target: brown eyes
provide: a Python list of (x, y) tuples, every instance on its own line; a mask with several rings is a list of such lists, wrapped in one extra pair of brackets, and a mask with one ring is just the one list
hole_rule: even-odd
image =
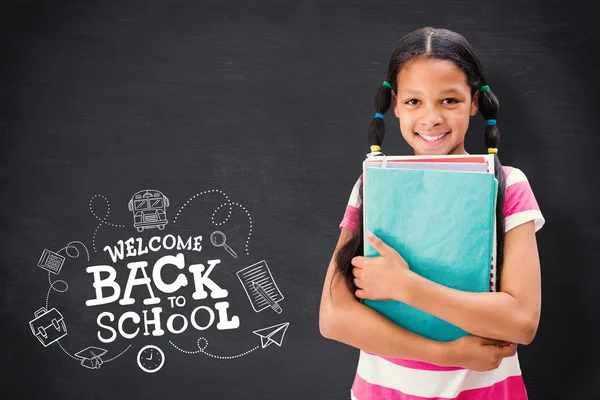
[[(450, 105), (459, 103), (460, 101), (454, 98), (447, 98), (443, 100), (443, 102), (447, 101), (447, 100), (451, 102), (443, 103)], [(410, 105), (417, 105), (417, 104), (413, 102), (417, 102), (420, 100), (415, 99), (411, 99), (407, 101), (406, 100), (405, 104)]]

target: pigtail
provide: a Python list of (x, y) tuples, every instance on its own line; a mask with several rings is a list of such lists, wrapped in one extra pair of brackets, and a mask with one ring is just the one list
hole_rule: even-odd
[[(451, 61), (463, 71), (474, 94), (479, 90), (480, 94), (478, 102), (480, 112), (486, 120), (485, 141), (486, 148), (497, 149), (500, 141), (499, 129), (495, 123), (498, 115), (499, 105), (497, 98), (487, 86), (480, 87), (486, 81), (480, 61), (469, 43), (462, 35), (448, 30), (425, 27), (405, 35), (396, 45), (390, 57), (386, 79), (377, 90), (375, 98), (375, 113), (368, 128), (368, 143), (372, 146), (370, 156), (383, 155), (381, 147), (385, 134), (384, 116), (391, 106), (393, 93), (397, 88), (396, 78), (403, 65), (418, 56), (425, 56), (430, 58)], [(364, 256), (363, 241), (363, 206), (362, 191), (363, 185), (361, 179), (358, 196), (359, 200), (357, 232), (348, 242), (343, 244), (337, 252), (335, 275), (340, 275), (354, 294), (356, 290), (353, 279), (351, 260), (354, 256)], [(500, 290), (500, 279), (503, 260), (504, 234), (504, 207), (506, 182), (500, 161), (496, 153), (494, 157), (495, 169), (495, 176), (498, 181), (498, 192), (496, 212), (497, 230), (496, 234), (497, 240), (497, 290)]]
[(388, 78), (377, 90), (375, 98), (375, 114), (370, 123), (368, 131), (368, 137), (369, 145), (381, 146), (385, 135), (385, 125), (383, 117), (390, 107), (392, 100), (392, 85), (389, 81), (392, 79)]
[[(359, 206), (357, 212), (358, 216), (357, 227), (357, 233), (346, 243), (339, 249), (336, 259), (336, 268), (335, 273), (340, 275), (349, 289), (354, 293), (357, 289), (353, 281), (352, 266), (351, 261), (353, 257), (364, 255), (363, 238), (363, 201), (362, 197), (363, 183), (362, 178), (358, 190), (358, 198)], [(370, 123), (368, 131), (368, 141), (371, 146), (378, 146), (379, 149), (372, 147), (370, 155), (375, 156), (380, 156), (384, 153), (380, 150), (385, 134), (385, 129), (384, 116), (391, 106), (392, 100), (393, 82), (391, 76), (395, 76), (395, 72), (396, 68), (390, 68), (391, 73), (388, 73), (388, 77), (377, 90), (375, 97), (375, 114)]]
[[(504, 235), (505, 225), (504, 210), (506, 181), (500, 160), (496, 151), (494, 158), (495, 176), (498, 182), (498, 191), (496, 211), (496, 228), (497, 258), (496, 263), (497, 271), (496, 282), (497, 290), (500, 291), (500, 284), (503, 261)], [(489, 86), (483, 86), (480, 90), (480, 95), (478, 103), (480, 113), (486, 119), (485, 138), (484, 136), (485, 146), (489, 149), (498, 149), (500, 141), (500, 136), (499, 129), (497, 125), (497, 119), (499, 111), (499, 102), (495, 95), (489, 88)]]

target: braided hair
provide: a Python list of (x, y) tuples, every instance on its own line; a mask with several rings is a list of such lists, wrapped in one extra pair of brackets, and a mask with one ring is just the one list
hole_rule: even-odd
[[(377, 90), (375, 98), (375, 115), (370, 123), (368, 131), (368, 141), (371, 146), (381, 146), (385, 135), (385, 125), (382, 117), (390, 108), (393, 94), (397, 89), (396, 78), (404, 65), (414, 58), (419, 57), (451, 61), (465, 73), (473, 97), (479, 90), (478, 109), (484, 119), (494, 121), (486, 125), (484, 139), (485, 147), (497, 149), (500, 141), (499, 129), (495, 123), (499, 110), (499, 101), (487, 84), (482, 66), (470, 43), (460, 34), (449, 30), (424, 27), (403, 36), (393, 49), (384, 83)], [(354, 293), (357, 289), (353, 281), (352, 266), (351, 261), (354, 256), (364, 256), (363, 241), (363, 202), (361, 197), (363, 184), (361, 180), (358, 192), (359, 200), (357, 233), (337, 251), (335, 274), (341, 276), (349, 289)], [(495, 176), (498, 182), (498, 193), (496, 207), (496, 235), (497, 253), (496, 268), (497, 274), (496, 279), (498, 290), (500, 290), (500, 280), (503, 261), (504, 229), (504, 205), (506, 181), (497, 152), (494, 156)], [(375, 151), (372, 155), (383, 155), (383, 153)]]

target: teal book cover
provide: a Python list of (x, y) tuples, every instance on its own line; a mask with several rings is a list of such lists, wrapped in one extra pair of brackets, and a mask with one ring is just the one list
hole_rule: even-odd
[[(431, 170), (418, 170), (378, 168), (364, 168), (364, 233), (371, 231), (396, 250), (407, 262), (411, 270), (424, 278), (455, 289), (473, 292), (488, 292), (490, 288), (490, 273), (494, 236), (497, 181), (492, 173)], [(452, 341), (469, 333), (432, 315), (395, 300), (373, 300), (363, 299), (363, 303), (404, 328), (425, 337), (442, 342)], [(364, 238), (364, 255), (370, 257), (380, 255)]]

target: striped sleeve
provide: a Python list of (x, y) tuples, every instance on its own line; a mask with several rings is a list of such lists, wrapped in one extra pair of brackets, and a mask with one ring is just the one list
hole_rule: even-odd
[(357, 180), (352, 189), (346, 209), (342, 220), (339, 226), (340, 229), (348, 229), (354, 234), (358, 233), (359, 212), (360, 202), (361, 200), (359, 192), (361, 181), (362, 183), (362, 174)]
[(505, 223), (505, 233), (517, 226), (530, 221), (534, 221), (536, 233), (546, 223), (528, 180), (524, 173), (520, 169), (513, 167), (505, 167), (506, 184), (504, 209)]

